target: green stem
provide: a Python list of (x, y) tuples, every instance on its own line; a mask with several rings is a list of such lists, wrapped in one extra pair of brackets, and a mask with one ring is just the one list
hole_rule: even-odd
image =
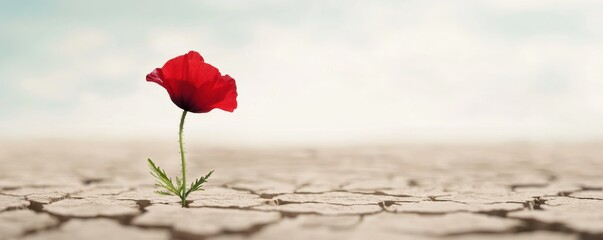
[(186, 166), (185, 155), (184, 151), (182, 138), (183, 134), (183, 128), (184, 122), (187, 112), (188, 111), (184, 110), (181, 117), (179, 129), (179, 141), (181, 158), (182, 174), (182, 186), (181, 199), (182, 207), (185, 207), (186, 203), (185, 195), (186, 191), (186, 183), (187, 185), (186, 176)]

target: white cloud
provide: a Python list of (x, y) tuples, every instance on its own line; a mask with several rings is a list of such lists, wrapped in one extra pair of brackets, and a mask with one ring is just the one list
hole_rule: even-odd
[(22, 79), (18, 79), (16, 82), (18, 88), (22, 93), (35, 98), (46, 101), (61, 101), (68, 100), (71, 93), (77, 91), (75, 84), (78, 80), (74, 75), (64, 71), (53, 71), (49, 73), (37, 75), (22, 75)]
[(583, 7), (587, 6), (596, 6), (600, 5), (600, 1), (594, 0), (561, 0), (557, 1), (543, 0), (508, 0), (504, 1), (494, 0), (489, 0), (485, 1), (469, 1), (475, 3), (482, 3), (501, 10), (501, 11), (518, 10), (527, 10), (525, 9), (536, 10), (548, 9), (567, 10), (576, 7), (584, 11)]
[(87, 28), (77, 29), (71, 30), (57, 42), (55, 46), (52, 50), (58, 55), (65, 55), (65, 54), (77, 56), (87, 52), (97, 52), (99, 48), (107, 47), (113, 41), (111, 34), (97, 29)]

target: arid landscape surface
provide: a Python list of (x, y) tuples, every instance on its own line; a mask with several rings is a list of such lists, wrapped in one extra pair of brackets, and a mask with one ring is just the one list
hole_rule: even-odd
[(300, 239), (541, 239), (546, 240), (569, 239), (591, 240), (603, 238), (603, 142), (562, 143), (448, 144), (405, 144), (386, 146), (365, 146), (321, 148), (209, 148), (188, 145), (188, 179), (205, 175), (210, 169), (215, 171), (204, 191), (192, 194), (187, 208), (180, 208), (178, 198), (157, 195), (145, 161), (149, 156), (173, 177), (179, 176), (180, 164), (176, 142), (121, 143), (62, 141), (3, 141), (0, 149), (0, 239), (7, 239)]

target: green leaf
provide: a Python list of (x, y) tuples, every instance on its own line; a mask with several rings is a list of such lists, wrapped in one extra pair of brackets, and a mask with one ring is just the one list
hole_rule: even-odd
[(154, 192), (160, 195), (167, 195), (169, 196), (174, 194), (172, 192), (168, 192), (159, 190)]
[(176, 177), (176, 190), (180, 193), (182, 193), (183, 192), (183, 188), (185, 185), (179, 177)]
[[(171, 178), (168, 177), (164, 170), (157, 166), (155, 164), (151, 159), (148, 159), (148, 163), (151, 170), (151, 175), (155, 177), (158, 181), (154, 184), (157, 186), (165, 189), (177, 196), (181, 196), (180, 189), (175, 187)], [(158, 194), (166, 195), (165, 193), (171, 194), (170, 193), (163, 191), (157, 191)], [(178, 178), (176, 182), (181, 182)], [(177, 183), (177, 185), (181, 185), (179, 184)]]
[(184, 194), (185, 198), (191, 193), (195, 191), (205, 190), (202, 187), (204, 183), (206, 183), (208, 178), (209, 178), (214, 171), (215, 170), (211, 170), (206, 176), (198, 178), (193, 182), (192, 182), (190, 187), (186, 193)]

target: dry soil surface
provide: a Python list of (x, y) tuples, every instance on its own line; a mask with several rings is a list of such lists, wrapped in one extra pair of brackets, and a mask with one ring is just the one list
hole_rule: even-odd
[(174, 177), (179, 174), (180, 164), (177, 143), (108, 143), (65, 141), (4, 141), (0, 147), (0, 239), (243, 239), (541, 239), (545, 240), (568, 239), (590, 240), (603, 238), (603, 143), (542, 144), (524, 143), (457, 145), (433, 144), (375, 147), (271, 149), (188, 147), (188, 179), (206, 174), (211, 168), (216, 171), (203, 191), (192, 194), (187, 208), (180, 207), (176, 197), (157, 195), (145, 159), (150, 157)]

